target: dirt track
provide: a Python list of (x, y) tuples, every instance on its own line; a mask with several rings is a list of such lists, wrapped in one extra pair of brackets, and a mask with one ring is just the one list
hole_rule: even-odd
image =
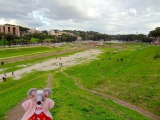
[[(36, 54), (28, 55), (16, 56), (4, 58), (0, 59), (0, 62), (4, 61), (2, 62), (6, 63), (10, 63), (19, 62), (21, 61), (34, 59), (39, 58), (50, 56), (54, 55), (58, 55), (66, 53), (80, 51), (80, 50), (84, 50), (88, 49), (88, 48), (80, 47), (79, 48), (75, 48), (65, 51), (67, 50), (65, 50), (58, 52), (57, 51), (55, 52), (51, 51), (53, 52), (44, 52)], [(90, 48), (94, 48), (92, 47), (88, 47)]]
[[(64, 69), (65, 67), (77, 64), (77, 63), (87, 62), (87, 60), (94, 59), (95, 59), (95, 57), (101, 52), (98, 50), (91, 50), (89, 51), (82, 52), (75, 54), (77, 55), (73, 55), (66, 57), (62, 57), (60, 61), (60, 59), (55, 59), (55, 58), (52, 60), (44, 62), (44, 63), (29, 67), (30, 68), (45, 70), (49, 70), (51, 69), (61, 67), (59, 66), (53, 66), (53, 68), (51, 68), (47, 66), (46, 67), (47, 63), (50, 67), (50, 64), (53, 64), (53, 60), (55, 62), (63, 62), (63, 64), (65, 64), (62, 68)], [(28, 99), (29, 98), (25, 98), (25, 99), (21, 101), (9, 111), (8, 112), (6, 116), (8, 116), (3, 120), (21, 120), (21, 119), (25, 112), (23, 108), (22, 107), (22, 103)], [(22, 69), (18, 71), (16, 71), (16, 73), (14, 77), (18, 76), (19, 79), (19, 75), (20, 75), (27, 71), (26, 70), (31, 72), (32, 69), (31, 69), (26, 68)], [(51, 82), (49, 81), (53, 80), (53, 78), (51, 74), (49, 74), (49, 75), (46, 81), (47, 81), (47, 83), (46, 87), (51, 87)], [(81, 59), (81, 61), (82, 62), (77, 62), (77, 60), (78, 60)], [(82, 60), (83, 57), (84, 60)], [(11, 74), (10, 77), (12, 77)], [(26, 94), (25, 92), (24, 94)], [(9, 75), (8, 76), (9, 78)]]
[[(44, 71), (56, 69), (62, 67), (60, 68), (64, 68), (68, 66), (71, 66), (85, 62), (86, 62), (92, 59), (96, 59), (97, 55), (100, 55), (98, 54), (102, 51), (93, 49), (92, 50), (88, 50), (81, 52), (65, 57), (51, 58), (53, 59), (46, 60), (40, 63), (37, 63), (33, 65), (27, 67), (14, 71), (14, 76), (10, 73), (6, 73), (7, 77), (12, 77), (15, 79), (17, 79), (21, 78), (23, 74), (29, 73), (33, 71), (34, 70)], [(0, 78), (5, 77), (4, 74), (0, 74)], [(61, 62), (64, 65), (60, 65)]]
[(74, 77), (67, 74), (63, 72), (64, 75), (73, 79), (75, 83), (75, 85), (84, 90), (93, 94), (95, 94), (104, 98), (108, 99), (109, 98), (113, 99), (116, 103), (122, 106), (124, 106), (128, 108), (136, 111), (144, 115), (145, 116), (146, 116), (154, 120), (160, 120), (160, 116), (158, 116), (145, 110), (134, 105), (125, 101), (119, 99), (112, 96), (97, 92), (98, 91), (90, 90), (86, 88), (81, 85), (78, 84), (77, 80), (78, 79)]

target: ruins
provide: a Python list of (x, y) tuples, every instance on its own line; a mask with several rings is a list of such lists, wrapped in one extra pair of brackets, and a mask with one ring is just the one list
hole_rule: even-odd
[(19, 26), (9, 25), (0, 25), (0, 33), (9, 34), (13, 34), (19, 36), (20, 36), (20, 33)]

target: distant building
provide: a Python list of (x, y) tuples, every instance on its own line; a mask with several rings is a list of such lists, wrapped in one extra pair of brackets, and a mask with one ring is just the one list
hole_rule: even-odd
[(33, 28), (33, 29), (28, 30), (28, 33), (41, 33), (41, 31), (37, 30), (35, 29), (37, 28)]
[(51, 35), (55, 35), (57, 37), (62, 35), (63, 34), (67, 34), (69, 33), (58, 30), (53, 30), (49, 31), (50, 36)]
[[(55, 30), (51, 30), (50, 32), (49, 30), (49, 35), (53, 35), (57, 37), (62, 36), (62, 34), (67, 34), (71, 36), (76, 36), (77, 38), (77, 40), (81, 41), (82, 39), (82, 37), (70, 32), (66, 31)], [(74, 29), (74, 31), (75, 31), (75, 30)]]
[(55, 34), (55, 30), (53, 30), (49, 31), (50, 36), (51, 35), (54, 35)]
[(77, 36), (77, 40), (80, 41), (82, 40), (82, 37), (81, 36)]
[(9, 25), (0, 25), (0, 33), (9, 34), (13, 34), (19, 36), (20, 36), (20, 31), (19, 26)]

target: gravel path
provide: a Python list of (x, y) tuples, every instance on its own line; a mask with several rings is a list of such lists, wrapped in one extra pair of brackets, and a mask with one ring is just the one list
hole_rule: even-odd
[[(12, 73), (6, 73), (7, 77), (13, 77), (15, 79), (20, 79), (23, 74), (26, 74), (32, 72), (34, 70), (38, 70), (42, 71), (51, 70), (58, 69), (56, 68), (63, 67), (65, 70), (65, 67), (72, 66), (78, 64), (80, 64), (84, 62), (90, 61), (92, 59), (96, 59), (97, 55), (100, 55), (98, 54), (102, 51), (93, 49), (92, 50), (88, 50), (83, 52), (76, 53), (76, 54), (65, 57), (60, 57), (56, 59), (57, 58), (50, 59), (43, 62), (39, 63), (36, 64), (19, 70), (15, 71), (14, 72), (14, 76), (12, 76)], [(4, 74), (0, 74), (0, 78), (5, 77), (5, 75)], [(62, 63), (62, 66), (59, 64)]]

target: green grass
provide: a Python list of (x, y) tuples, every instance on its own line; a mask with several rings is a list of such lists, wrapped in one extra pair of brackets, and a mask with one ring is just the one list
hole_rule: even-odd
[(109, 99), (102, 98), (98, 96), (85, 91), (79, 88), (74, 84), (74, 80), (68, 77), (61, 73), (56, 73), (58, 74), (54, 74), (54, 79), (52, 82), (53, 84), (52, 89), (53, 93), (51, 97), (55, 102), (55, 106), (52, 110), (51, 108), (51, 112), (55, 120), (130, 120), (128, 119), (137, 120), (147, 120), (149, 119), (140, 114), (127, 108), (121, 106), (115, 103), (113, 100)]
[[(112, 50), (104, 47), (103, 48), (104, 51), (110, 51), (109, 55), (105, 53), (99, 56), (99, 60), (96, 60), (88, 64), (79, 65), (66, 70), (66, 71), (69, 75), (73, 75), (75, 77), (80, 78), (79, 83), (84, 85), (86, 88), (91, 89), (95, 89), (100, 92), (111, 95), (141, 107), (149, 111), (158, 115), (160, 115), (160, 80), (159, 82), (160, 76), (160, 59), (154, 59), (154, 55), (158, 50), (160, 53), (160, 47), (154, 46), (148, 46), (144, 47), (142, 46), (140, 50), (137, 50), (137, 47), (132, 45), (133, 47), (134, 48), (129, 47), (129, 49), (127, 48), (114, 54)], [(117, 59), (121, 59), (119, 58), (123, 58), (123, 61), (117, 61)], [(111, 58), (110, 60), (107, 58)], [(99, 67), (98, 65), (99, 62)]]
[(22, 47), (15, 49), (14, 48), (8, 49), (4, 48), (0, 50), (0, 58), (2, 59), (3, 58), (17, 56), (23, 56), (32, 54), (36, 54), (42, 52), (49, 52), (54, 51), (52, 52), (59, 50), (59, 49), (55, 47), (51, 48), (47, 47), (27, 47), (21, 48)]
[(0, 50), (0, 59), (4, 59), (13, 57), (22, 56), (28, 56), (33, 54), (34, 56), (34, 54), (43, 53), (51, 52), (55, 52), (59, 50), (67, 50), (65, 49), (69, 50), (72, 49), (72, 44), (68, 43), (67, 44), (63, 44), (58, 47), (54, 47), (42, 46), (35, 46), (19, 47), (14, 47), (14, 46), (10, 48), (6, 47), (6, 48), (1, 47)]
[[(69, 75), (78, 78), (78, 83), (82, 85), (88, 89), (93, 89), (99, 92), (113, 96), (129, 102), (158, 115), (160, 115), (160, 81), (159, 83), (160, 75), (160, 58), (154, 59), (154, 54), (160, 54), (160, 47), (156, 46), (149, 46), (145, 44), (138, 44), (124, 43), (120, 44), (107, 44), (98, 48), (105, 52), (99, 56), (99, 60), (95, 60), (89, 63), (83, 64), (68, 68), (64, 71)], [(20, 101), (26, 97), (27, 92), (30, 88), (35, 87), (39, 89), (43, 88), (46, 84), (46, 79), (48, 78), (48, 74), (52, 72), (53, 78), (51, 82), (53, 94), (52, 92), (51, 98), (55, 101), (55, 107), (50, 110), (55, 120), (98, 120), (147, 120), (150, 119), (134, 111), (116, 104), (112, 99), (105, 99), (99, 96), (90, 93), (86, 91), (81, 89), (75, 85), (73, 79), (64, 75), (58, 70), (54, 71), (41, 72), (39, 71), (27, 74), (20, 79), (15, 81), (10, 78), (7, 79), (7, 82), (1, 82), (0, 85), (0, 119), (3, 119), (7, 112)], [(24, 65), (33, 64), (37, 62), (41, 62), (47, 59), (58, 57), (58, 55), (54, 55), (41, 58), (37, 58), (30, 60), (25, 60), (20, 62), (12, 63), (5, 64), (6, 72), (13, 71), (23, 67), (16, 67), (19, 65)], [(61, 54), (60, 56), (74, 54), (75, 52)], [(70, 45), (67, 44), (61, 47), (64, 49)], [(16, 56), (22, 53), (15, 51)], [(123, 58), (122, 62), (116, 60), (121, 58)], [(39, 48), (44, 50), (50, 48)], [(31, 49), (28, 53), (35, 50)], [(7, 56), (12, 56), (11, 54)], [(109, 60), (108, 58), (112, 58)]]
[(32, 73), (27, 76), (24, 77), (19, 80), (13, 80), (8, 78), (7, 81), (8, 82), (0, 82), (0, 97), (1, 95), (0, 102), (0, 119), (2, 120), (5, 116), (8, 110), (9, 110), (24, 98), (27, 97), (27, 93), (30, 88), (35, 88), (42, 89), (46, 84), (46, 80), (48, 76), (48, 74), (44, 74), (43, 72), (35, 72), (37, 73)]
[(40, 40), (37, 38), (31, 38), (30, 42), (31, 41), (32, 42), (36, 42)]
[[(3, 46), (4, 44), (4, 39), (0, 40), (0, 45)], [(5, 40), (5, 44), (9, 44), (7, 40)]]

